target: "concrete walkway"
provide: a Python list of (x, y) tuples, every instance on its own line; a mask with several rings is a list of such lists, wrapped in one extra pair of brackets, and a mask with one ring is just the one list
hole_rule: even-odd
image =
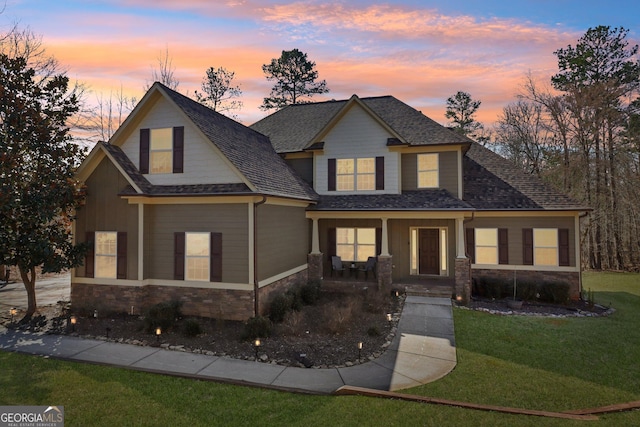
[(396, 336), (387, 350), (377, 359), (351, 367), (322, 369), (289, 367), (265, 363), (167, 350), (154, 347), (137, 346), (69, 336), (25, 333), (20, 331), (8, 330), (0, 326), (0, 350), (11, 351), (53, 357), (70, 361), (87, 362), (187, 377), (317, 393), (331, 393), (345, 385), (381, 390), (394, 391), (429, 383), (444, 376), (456, 366), (456, 355), (451, 300), (447, 298), (408, 296), (399, 321)]

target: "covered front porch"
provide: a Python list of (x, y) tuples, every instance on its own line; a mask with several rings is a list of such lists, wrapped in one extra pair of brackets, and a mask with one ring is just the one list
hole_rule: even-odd
[[(429, 294), (434, 289), (438, 289), (438, 296), (454, 296), (466, 301), (470, 296), (470, 262), (465, 253), (464, 219), (471, 216), (469, 211), (404, 211), (398, 212), (346, 211), (308, 211), (307, 216), (312, 222), (312, 249), (308, 257), (310, 279), (320, 279), (335, 286), (354, 286), (355, 282), (367, 286), (375, 285), (381, 290)], [(370, 274), (365, 278), (360, 268), (371, 255), (376, 258), (375, 275)], [(331, 261), (334, 256), (340, 257), (344, 268), (338, 271), (333, 268)]]

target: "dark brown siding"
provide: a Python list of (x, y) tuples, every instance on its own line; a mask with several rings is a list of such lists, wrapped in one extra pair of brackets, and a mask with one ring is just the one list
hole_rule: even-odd
[[(447, 190), (456, 197), (459, 197), (458, 192), (458, 155), (456, 151), (444, 152), (439, 153), (439, 187)], [(417, 153), (410, 153), (408, 154), (402, 154), (401, 160), (402, 164), (402, 191), (409, 191), (418, 190), (417, 161)]]
[(307, 263), (307, 255), (310, 251), (309, 229), (310, 229), (309, 221), (305, 216), (305, 208), (264, 204), (257, 207), (257, 228), (256, 245), (258, 257), (257, 271), (259, 280), (264, 280)]
[[(125, 199), (121, 198), (117, 195), (130, 184), (111, 163), (108, 159), (104, 158), (86, 181), (87, 189), (87, 196), (86, 205), (81, 207), (76, 213), (75, 234), (78, 242), (86, 232), (105, 231), (115, 231), (127, 233), (126, 262), (126, 279), (137, 279), (137, 271), (138, 265), (137, 256), (132, 256), (138, 252), (138, 206), (129, 204)], [(86, 277), (85, 265), (76, 268), (76, 275), (80, 277)]]

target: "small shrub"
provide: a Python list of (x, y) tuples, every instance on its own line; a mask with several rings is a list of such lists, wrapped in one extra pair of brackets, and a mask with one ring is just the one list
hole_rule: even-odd
[(318, 300), (320, 296), (321, 284), (320, 280), (312, 280), (301, 286), (300, 290), (300, 294), (302, 301), (305, 305), (314, 305)]
[(199, 322), (195, 319), (187, 319), (184, 324), (183, 328), (183, 332), (185, 336), (190, 337), (195, 337), (203, 332), (203, 330)]
[(273, 298), (270, 304), (269, 311), (269, 319), (275, 323), (279, 323), (283, 321), (287, 313), (291, 308), (291, 297), (285, 294), (276, 294)]
[(372, 289), (368, 289), (365, 298), (365, 308), (367, 312), (375, 314), (378, 313), (386, 313), (386, 308), (388, 301), (386, 293)]
[(159, 327), (163, 330), (167, 330), (174, 326), (176, 321), (181, 315), (181, 309), (182, 303), (179, 301), (172, 301), (157, 304), (149, 308), (146, 313), (144, 318), (145, 330), (148, 333), (153, 333), (156, 328)]
[(373, 337), (380, 336), (381, 334), (379, 330), (376, 326), (372, 326), (368, 328), (367, 333), (369, 336)]
[(557, 304), (565, 304), (569, 301), (570, 288), (569, 284), (560, 282), (546, 282), (541, 285), (539, 290), (540, 296), (540, 300), (546, 302)]
[(352, 320), (355, 314), (361, 310), (361, 303), (356, 296), (347, 296), (340, 304), (327, 307), (323, 312), (321, 324), (326, 332), (333, 334), (343, 332)]
[(293, 285), (285, 294), (289, 300), (290, 309), (297, 311), (302, 310), (304, 304), (302, 299), (301, 292), (301, 287), (298, 285)]
[(524, 280), (518, 280), (517, 282), (516, 297), (524, 301), (532, 301), (536, 299), (536, 295), (538, 291), (536, 283)]
[(245, 324), (244, 330), (241, 337), (245, 340), (252, 340), (258, 338), (265, 338), (270, 336), (271, 334), (272, 323), (267, 317), (261, 316), (249, 318)]
[(286, 316), (282, 324), (283, 331), (288, 334), (295, 335), (302, 335), (305, 331), (304, 313), (299, 311), (290, 311)]

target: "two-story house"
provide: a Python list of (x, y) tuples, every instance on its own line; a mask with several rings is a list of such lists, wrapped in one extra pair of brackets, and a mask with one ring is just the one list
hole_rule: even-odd
[(447, 277), (453, 293), (467, 300), (472, 277), (523, 277), (535, 280), (550, 279), (570, 283), (572, 297), (577, 298), (581, 287), (579, 218), (584, 208), (478, 144), (442, 126), (392, 96), (362, 98), (287, 106), (248, 128), (156, 83), (109, 142), (98, 145), (81, 166), (79, 176), (88, 186), (88, 199), (76, 222), (76, 237), (96, 242), (84, 266), (76, 269), (72, 281), (72, 303), (82, 305), (101, 303), (113, 308), (139, 310), (156, 302), (180, 299), (188, 314), (243, 319), (265, 311), (269, 293), (308, 278), (329, 277), (331, 257), (338, 254), (344, 262), (362, 263), (372, 256), (377, 258), (377, 278), (380, 288)]

